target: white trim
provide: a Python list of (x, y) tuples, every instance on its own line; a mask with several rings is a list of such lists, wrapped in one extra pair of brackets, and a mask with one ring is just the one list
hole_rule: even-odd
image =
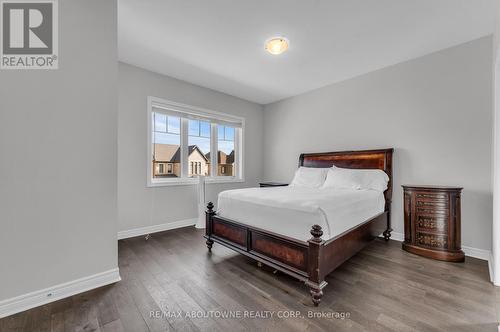
[(244, 178), (240, 178), (229, 176), (217, 176), (219, 177), (208, 178), (207, 176), (206, 181), (206, 183), (210, 184), (229, 183), (238, 183), (245, 182), (245, 180)]
[(119, 231), (117, 236), (118, 240), (150, 234), (174, 229), (179, 228), (191, 226), (195, 225), (197, 222), (197, 218), (191, 218), (193, 219), (188, 219), (156, 225), (132, 229), (131, 230)]
[(495, 269), (494, 266), (495, 260), (494, 262), (494, 257), (492, 252), (490, 252), (490, 254), (488, 262), (489, 263), (488, 265), (489, 269), (490, 281), (496, 286), (500, 286), (500, 284), (495, 281), (494, 274)]
[(152, 144), (153, 139), (152, 136), (153, 128), (152, 123), (153, 119), (151, 109), (152, 111), (152, 100), (149, 96), (147, 99), (147, 113), (146, 111), (147, 119), (147, 139), (146, 137), (147, 147), (146, 165), (147, 173), (147, 187), (155, 186), (152, 181), (153, 177), (152, 166), (153, 153)]
[[(496, 283), (495, 284), (493, 270), (494, 272), (494, 262), (492, 252), (489, 250), (475, 248), (466, 246), (462, 246), (462, 250), (463, 250), (466, 256), (484, 260), (488, 262), (488, 266), (490, 278), (490, 281), (496, 285), (496, 286), (500, 286), (500, 284)], [(391, 232), (391, 239), (396, 241), (403, 242), (404, 240), (404, 234), (396, 232)]]
[(212, 110), (195, 106), (180, 103), (152, 96), (148, 96), (148, 104), (152, 107), (168, 110), (178, 111), (178, 112), (187, 114), (198, 115), (209, 118), (214, 118), (228, 123), (228, 125), (243, 124), (245, 120), (243, 117), (241, 117)]
[(8, 299), (0, 301), (0, 318), (1, 318), (36, 307), (90, 290), (120, 281), (119, 269), (115, 268), (110, 270), (61, 284)]
[[(189, 120), (185, 118), (180, 118), (180, 157), (180, 161), (181, 179), (172, 179), (173, 182), (178, 181), (184, 179), (189, 179), (189, 151), (188, 140), (189, 142), (188, 134)], [(151, 136), (151, 132), (149, 135)], [(193, 172), (193, 170), (190, 171)]]
[[(464, 251), (465, 255), (471, 257), (480, 259), (485, 260), (489, 262), (491, 257), (491, 251), (487, 250), (470, 247), (466, 246), (462, 246), (462, 250)], [(402, 233), (395, 232), (391, 232), (391, 240), (402, 242), (404, 241), (404, 234)]]
[[(211, 150), (210, 157), (210, 173), (212, 176), (217, 175), (217, 171), (218, 165), (217, 163), (218, 159), (218, 131), (217, 124), (213, 123), (210, 124), (211, 133), (210, 150)], [(211, 152), (214, 151), (214, 153)]]
[[(475, 258), (487, 261), (489, 270), (490, 280), (495, 286), (500, 286), (500, 284), (495, 283), (494, 276), (494, 262), (492, 252), (489, 250), (475, 248), (466, 246), (462, 246), (462, 250), (463, 250), (466, 256)], [(391, 232), (391, 239), (400, 242), (404, 241), (404, 234), (396, 232)]]
[(465, 255), (471, 257), (483, 260), (490, 261), (491, 253), (491, 251), (487, 250), (470, 247), (466, 246), (462, 246), (462, 250), (464, 251)]
[(404, 234), (402, 233), (395, 232), (391, 232), (391, 236), (390, 239), (393, 240), (401, 242), (405, 241), (404, 240)]
[[(152, 180), (148, 187), (160, 187), (168, 186), (191, 185), (198, 185), (198, 178), (188, 178), (184, 179), (175, 181), (156, 181)], [(207, 176), (205, 182), (208, 184), (214, 184), (235, 183), (241, 183), (245, 182), (245, 178), (241, 179), (234, 177), (224, 177), (220, 176), (222, 177), (218, 177), (212, 178)]]
[(243, 143), (243, 137), (242, 133), (244, 132), (244, 122), (242, 128), (235, 128), (235, 132), (234, 149), (235, 152), (234, 173), (237, 178), (243, 178), (243, 146), (242, 141)]

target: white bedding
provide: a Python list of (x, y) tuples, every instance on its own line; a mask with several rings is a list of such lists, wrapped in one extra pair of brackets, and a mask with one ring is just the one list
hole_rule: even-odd
[(303, 241), (307, 241), (311, 236), (309, 232), (312, 225), (317, 224), (322, 227), (324, 234), (322, 238), (326, 240), (332, 238), (357, 225), (379, 214), (384, 211), (385, 200), (382, 192), (371, 190), (333, 189), (323, 189), (296, 187), (270, 187), (266, 188), (252, 188), (231, 190), (220, 192), (218, 200), (218, 215), (247, 225), (270, 231)]

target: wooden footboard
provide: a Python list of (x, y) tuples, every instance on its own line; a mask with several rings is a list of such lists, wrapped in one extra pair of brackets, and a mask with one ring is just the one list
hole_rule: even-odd
[(359, 251), (376, 237), (384, 232), (387, 226), (387, 211), (372, 219), (327, 241), (322, 240), (323, 233), (320, 226), (314, 225), (310, 231), (312, 238), (306, 242), (301, 241), (233, 221), (225, 218), (219, 217), (213, 209), (213, 204), (209, 202), (206, 213), (206, 243), (210, 252), (215, 241), (216, 242), (305, 282), (309, 287), (314, 305), (319, 305), (323, 294), (322, 290), (327, 284), (324, 278), (336, 268)]
[(327, 168), (333, 166), (356, 169), (379, 169), (385, 172), (389, 178), (387, 190), (384, 192), (385, 202), (384, 212), (331, 239), (326, 241), (322, 239), (323, 232), (320, 226), (314, 225), (310, 231), (311, 238), (305, 242), (243, 224), (217, 216), (212, 203), (208, 204), (206, 214), (206, 243), (210, 252), (212, 245), (216, 242), (292, 276), (306, 283), (309, 287), (314, 305), (319, 305), (323, 294), (322, 290), (327, 284), (324, 278), (332, 271), (359, 251), (378, 235), (383, 234), (385, 240), (389, 240), (391, 231), (390, 216), (392, 196), (392, 159), (393, 149), (380, 149), (376, 150), (351, 151), (301, 154), (299, 158), (299, 166), (322, 168)]
[(213, 204), (209, 203), (207, 207), (206, 218), (206, 235), (205, 235), (207, 247), (211, 250), (213, 243), (216, 242), (263, 263), (304, 281), (308, 279), (308, 243), (289, 238), (263, 230), (245, 225), (240, 223), (217, 216), (213, 208)]

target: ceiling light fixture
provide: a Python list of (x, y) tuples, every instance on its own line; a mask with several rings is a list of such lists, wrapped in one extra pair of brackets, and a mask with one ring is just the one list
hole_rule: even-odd
[(286, 51), (289, 47), (289, 42), (287, 38), (283, 37), (273, 37), (269, 39), (268, 39), (265, 44), (265, 48), (269, 53), (274, 55), (278, 55)]

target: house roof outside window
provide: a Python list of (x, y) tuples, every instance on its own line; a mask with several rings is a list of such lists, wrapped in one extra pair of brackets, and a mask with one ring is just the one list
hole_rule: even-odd
[[(154, 161), (159, 162), (180, 163), (180, 148), (178, 145), (168, 144), (154, 144)], [(210, 152), (205, 155), (197, 145), (190, 145), (188, 148), (188, 155), (190, 156), (194, 151), (198, 151), (201, 156), (208, 162), (210, 161)], [(231, 160), (235, 161), (234, 160), (234, 151), (229, 155), (233, 156)], [(222, 152), (218, 153), (223, 153), (225, 157), (227, 155)]]

